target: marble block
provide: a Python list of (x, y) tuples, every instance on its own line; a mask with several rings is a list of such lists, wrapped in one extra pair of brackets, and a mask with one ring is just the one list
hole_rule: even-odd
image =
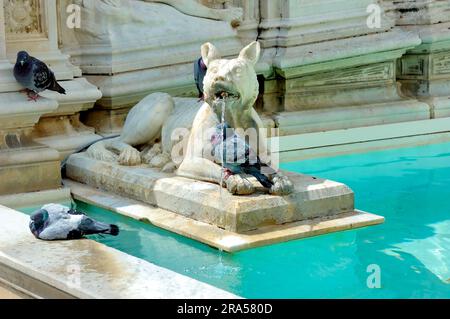
[(0, 195), (28, 192), (58, 188), (60, 185), (61, 178), (58, 152), (34, 141), (31, 137), (31, 132), (34, 126), (42, 115), (54, 111), (58, 106), (57, 102), (50, 99), (42, 98), (35, 102), (29, 102), (24, 94), (16, 92), (0, 93)]
[(244, 232), (272, 225), (278, 225), (297, 221), (337, 215), (354, 211), (354, 192), (344, 184), (300, 174), (286, 173), (295, 185), (295, 190), (292, 195), (281, 197), (267, 194), (262, 191), (250, 196), (234, 196), (228, 193), (226, 189), (220, 190), (218, 185), (162, 173), (144, 166), (134, 167), (124, 167), (117, 164), (98, 161), (90, 158), (83, 154), (76, 154), (69, 157), (67, 164), (66, 173), (68, 177), (76, 181), (120, 195), (147, 203), (192, 219), (207, 223), (232, 232)]
[(116, 213), (169, 231), (198, 241), (215, 248), (231, 253), (257, 247), (298, 239), (327, 234), (333, 232), (348, 230), (380, 224), (384, 222), (384, 218), (378, 215), (356, 210), (349, 213), (344, 213), (324, 218), (318, 218), (283, 224), (266, 226), (259, 229), (238, 233), (222, 229), (213, 225), (198, 221), (145, 203), (88, 186), (65, 178), (64, 185), (69, 188), (73, 198), (78, 200)]

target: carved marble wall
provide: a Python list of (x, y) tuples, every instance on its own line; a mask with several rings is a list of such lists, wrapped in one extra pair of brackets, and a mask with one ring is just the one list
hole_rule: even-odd
[[(243, 20), (238, 28), (234, 29), (224, 23), (177, 14), (175, 9), (163, 4), (146, 3), (142, 1), (129, 0), (121, 2), (121, 19), (117, 18), (108, 6), (84, 8), (82, 12), (89, 18), (80, 29), (66, 32), (62, 36), (62, 49), (72, 56), (72, 61), (82, 69), (87, 78), (101, 89), (103, 97), (96, 105), (95, 109), (86, 113), (82, 120), (104, 134), (119, 131), (130, 107), (147, 94), (154, 91), (163, 91), (179, 96), (196, 96), (192, 73), (192, 63), (199, 55), (199, 47), (204, 40), (214, 42), (227, 55), (235, 55), (241, 46), (257, 38), (263, 46), (262, 58), (257, 67), (261, 82), (261, 95), (258, 106), (261, 111), (272, 115), (283, 132), (323, 131), (324, 127), (319, 118), (310, 119), (314, 124), (306, 127), (302, 124), (282, 128), (291, 118), (315, 117), (313, 110), (320, 109), (324, 112), (345, 112), (347, 120), (334, 125), (341, 127), (359, 126), (361, 115), (357, 108), (373, 109), (380, 115), (364, 123), (368, 125), (388, 121), (404, 121), (422, 119), (429, 113), (427, 105), (403, 94), (397, 81), (396, 68), (397, 60), (408, 50), (420, 44), (418, 35), (395, 26), (399, 11), (392, 1), (380, 0), (229, 0), (199, 0), (210, 8), (242, 7), (244, 11)], [(371, 6), (379, 7), (380, 25), (375, 27), (368, 24)], [(63, 22), (68, 13), (60, 9)], [(157, 23), (159, 16), (164, 16), (164, 23)], [(60, 0), (61, 4), (71, 3), (71, 0)], [(405, 112), (405, 104), (413, 106)], [(398, 116), (388, 116), (397, 112)]]
[[(408, 50), (420, 44), (420, 39), (415, 35), (396, 28), (393, 8), (374, 0), (320, 0), (316, 1), (260, 0), (261, 18), (259, 39), (265, 49), (263, 56), (265, 62), (273, 66), (273, 74), (265, 76), (263, 106), (265, 111), (274, 113), (274, 117), (282, 135), (297, 134), (388, 123), (424, 119), (428, 116), (428, 108), (426, 104), (403, 96), (396, 80), (396, 61)], [(368, 22), (371, 12), (367, 9), (374, 6), (379, 9), (380, 25), (372, 25)]]
[(404, 30), (417, 35), (421, 38), (422, 44), (408, 51), (398, 63), (398, 78), (404, 93), (409, 96), (416, 97), (430, 105), (430, 113), (432, 118), (446, 117), (450, 116), (450, 18), (450, 1), (443, 1), (439, 0), (431, 1), (417, 0), (415, 1), (398, 1), (394, 2), (398, 13), (396, 23)]
[[(72, 61), (82, 69), (84, 75), (102, 91), (103, 97), (98, 101), (94, 110), (86, 113), (83, 119), (88, 125), (96, 127), (99, 132), (107, 134), (120, 131), (128, 110), (150, 92), (163, 91), (180, 96), (197, 96), (193, 78), (193, 61), (200, 57), (199, 47), (205, 42), (210, 41), (219, 46), (226, 56), (237, 54), (242, 47), (237, 31), (228, 22), (189, 16), (166, 4), (131, 0), (117, 2), (117, 7), (107, 2), (88, 0), (82, 3), (81, 11), (82, 17), (81, 28), (67, 31), (62, 36), (62, 50), (72, 56)], [(60, 0), (60, 29), (69, 15), (66, 11), (67, 5), (74, 2), (70, 0)]]
[(46, 37), (45, 33), (46, 29), (44, 26), (45, 20), (45, 12), (40, 0), (17, 1), (11, 0), (6, 0), (4, 4), (6, 29), (8, 39), (12, 39), (18, 35), (19, 39), (22, 34), (26, 34), (44, 38)]

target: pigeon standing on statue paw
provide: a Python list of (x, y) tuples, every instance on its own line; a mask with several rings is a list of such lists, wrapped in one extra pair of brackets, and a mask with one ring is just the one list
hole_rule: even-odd
[(95, 221), (84, 214), (59, 204), (49, 204), (44, 206), (39, 210), (33, 213), (30, 218), (30, 222), (29, 226), (31, 231), (36, 238), (44, 240), (59, 240), (82, 239), (85, 235), (100, 234), (109, 234), (115, 236), (119, 235), (119, 230), (118, 226)]
[(26, 88), (29, 100), (36, 101), (39, 97), (39, 93), (46, 90), (56, 91), (61, 94), (66, 94), (65, 89), (60, 86), (57, 82), (54, 74), (45, 63), (31, 56), (26, 51), (20, 51), (17, 55), (17, 60), (14, 69), (14, 76), (19, 83)]
[(253, 176), (266, 188), (271, 189), (274, 183), (262, 172), (263, 168), (273, 174), (275, 171), (267, 165), (261, 162), (259, 157), (246, 141), (234, 132), (232, 128), (225, 123), (224, 125), (220, 124), (216, 127), (216, 131), (213, 135), (211, 139), (213, 150), (214, 161), (218, 164), (222, 164), (227, 171), (228, 175), (239, 174), (248, 174)]

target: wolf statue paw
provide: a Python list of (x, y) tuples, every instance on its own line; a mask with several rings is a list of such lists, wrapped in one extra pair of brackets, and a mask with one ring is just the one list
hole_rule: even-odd
[(293, 192), (294, 188), (294, 187), (291, 181), (285, 176), (279, 173), (272, 178), (273, 185), (270, 190), (270, 194), (282, 196), (291, 194)]
[(255, 192), (255, 188), (252, 182), (245, 178), (240, 175), (231, 175), (226, 181), (226, 185), (228, 190), (231, 194), (238, 195), (249, 195)]
[(169, 154), (165, 153), (161, 153), (153, 157), (151, 161), (148, 163), (150, 167), (157, 168), (161, 169), (165, 167), (165, 165), (172, 161)]
[(153, 158), (162, 153), (161, 145), (162, 144), (158, 143), (156, 144), (155, 144), (150, 147), (148, 147), (141, 152), (141, 154), (142, 162), (149, 165)]
[(141, 164), (141, 156), (140, 152), (136, 149), (130, 146), (131, 147), (128, 147), (124, 150), (121, 153), (118, 160), (119, 164), (125, 166), (136, 166)]

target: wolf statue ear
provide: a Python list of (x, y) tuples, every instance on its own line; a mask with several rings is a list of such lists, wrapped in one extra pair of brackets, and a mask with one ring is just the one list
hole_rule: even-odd
[(247, 61), (253, 65), (254, 67), (256, 64), (259, 60), (261, 52), (261, 48), (259, 42), (255, 41), (253, 41), (240, 52), (239, 58)]
[(203, 44), (201, 48), (201, 53), (203, 61), (207, 67), (208, 67), (211, 62), (213, 61), (221, 58), (220, 54), (218, 50), (215, 46), (208, 42), (204, 44)]

